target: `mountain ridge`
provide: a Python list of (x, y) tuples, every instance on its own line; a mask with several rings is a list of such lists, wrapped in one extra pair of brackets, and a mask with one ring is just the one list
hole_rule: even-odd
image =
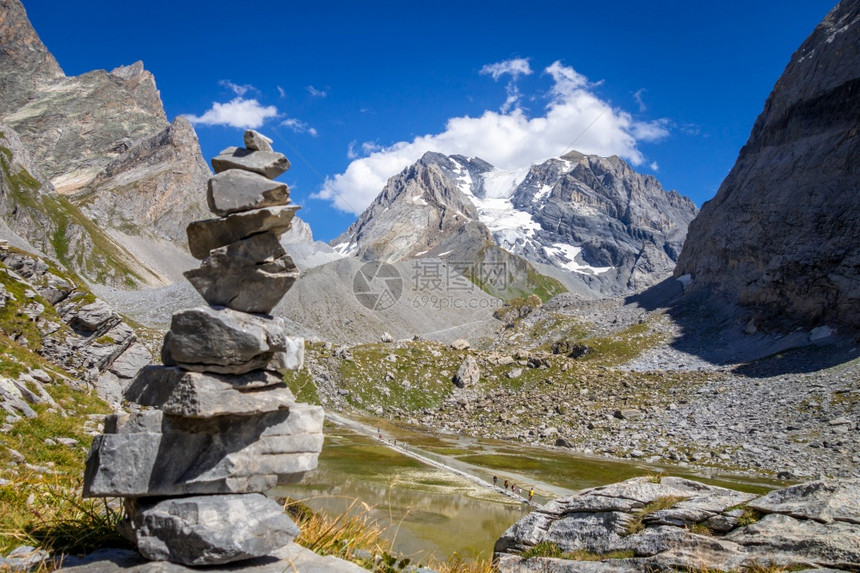
[(473, 261), (477, 251), (492, 245), (534, 263), (552, 265), (576, 278), (572, 285), (599, 295), (623, 294), (644, 289), (671, 274), (689, 223), (697, 212), (694, 203), (676, 192), (665, 192), (655, 177), (636, 173), (620, 158), (602, 158), (571, 152), (563, 158), (553, 158), (521, 170), (503, 171), (478, 158), (430, 152), (392, 178), (356, 222), (330, 244), (336, 251), (365, 258), (392, 261), (434, 256)]

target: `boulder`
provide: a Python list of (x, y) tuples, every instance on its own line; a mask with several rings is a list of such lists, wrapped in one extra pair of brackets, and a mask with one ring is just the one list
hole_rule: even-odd
[(76, 310), (74, 316), (68, 322), (73, 328), (91, 332), (95, 331), (104, 325), (110, 320), (119, 320), (119, 318), (110, 306), (100, 299), (96, 299), (95, 301)]
[(211, 250), (242, 240), (254, 234), (271, 231), (279, 236), (290, 228), (291, 222), (299, 207), (294, 205), (274, 207), (268, 207), (232, 214), (224, 218), (195, 221), (188, 225), (187, 230), (189, 249), (192, 255), (200, 261), (208, 257)]
[(199, 268), (186, 271), (184, 275), (210, 305), (225, 306), (238, 311), (269, 314), (297, 279), (299, 272), (292, 259), (283, 249), (275, 232), (265, 232), (211, 251)]
[[(242, 374), (268, 365), (277, 368), (291, 363), (300, 369), (303, 359), (303, 339), (291, 339), (285, 335), (283, 319), (239, 312), (225, 308), (199, 307), (176, 312), (172, 318), (170, 331), (166, 334), (162, 354), (164, 365), (178, 365), (193, 370), (220, 373)], [(288, 351), (289, 356), (282, 358), (274, 355)]]
[(207, 198), (209, 208), (215, 215), (224, 216), (234, 213), (265, 207), (286, 205), (289, 201), (289, 190), (286, 184), (273, 181), (260, 175), (239, 169), (230, 169), (214, 176), (208, 181)]
[(246, 149), (257, 151), (273, 151), (271, 144), (273, 140), (267, 137), (254, 130), (245, 130), (243, 141)]
[(462, 388), (477, 383), (480, 379), (480, 370), (476, 359), (472, 355), (468, 355), (459, 368), (453, 379), (453, 382), (457, 387)]
[(323, 412), (321, 407), (296, 403), (288, 409), (248, 416), (226, 415), (205, 419), (177, 417), (158, 410), (149, 410), (127, 415), (114, 415), (106, 417), (104, 434), (95, 437), (87, 461), (84, 479), (84, 497), (138, 497), (265, 492), (279, 484), (297, 482), (306, 472), (315, 468), (323, 440), (322, 430)]
[(860, 479), (847, 479), (839, 480), (825, 479), (805, 483), (774, 491), (751, 502), (749, 506), (764, 513), (779, 513), (805, 519), (812, 519), (825, 523), (836, 521), (846, 521), (860, 524)]
[(464, 339), (458, 339), (453, 341), (450, 345), (451, 348), (455, 350), (465, 350), (469, 348), (470, 344), (468, 340)]
[(143, 556), (154, 561), (168, 561), (192, 566), (215, 565), (264, 556), (289, 543), (299, 534), (299, 530), (277, 502), (260, 494), (197, 496), (153, 502), (126, 500), (127, 513), (130, 517), (124, 525), (123, 532), (136, 546)]
[(727, 535), (726, 539), (746, 547), (749, 552), (770, 556), (782, 556), (783, 560), (799, 561), (804, 560), (811, 564), (839, 569), (856, 570), (860, 562), (860, 525), (842, 522), (836, 522), (825, 524), (809, 519), (796, 519), (787, 515), (771, 514), (746, 527), (737, 529)]
[[(857, 521), (857, 509), (851, 507), (850, 495), (857, 490), (856, 480), (813, 482), (775, 491), (756, 499), (754, 495), (709, 485), (681, 478), (666, 477), (661, 479), (637, 478), (606, 486), (588, 489), (544, 505), (509, 528), (495, 544), (496, 562), (501, 573), (552, 571), (600, 572), (693, 570), (698, 571), (737, 571), (774, 566), (783, 570), (826, 568), (830, 570), (855, 570), (860, 560), (860, 525)], [(572, 557), (553, 558), (535, 557), (526, 560), (515, 556), (542, 542), (554, 544), (560, 552), (572, 554), (582, 551), (597, 555), (621, 551), (625, 557), (606, 557), (598, 562), (578, 561)], [(803, 518), (774, 513), (744, 526), (737, 517), (743, 515), (745, 505), (751, 508), (781, 508)], [(842, 503), (847, 506), (838, 519), (821, 522), (822, 508), (835, 508)], [(642, 525), (630, 527), (634, 519)], [(725, 535), (713, 535), (714, 530)]]
[(143, 369), (124, 395), (126, 399), (141, 405), (155, 407), (170, 415), (192, 418), (204, 418), (226, 415), (247, 415), (288, 409), (295, 404), (295, 398), (290, 390), (284, 386), (279, 376), (266, 371), (258, 371), (239, 376), (226, 376), (185, 371), (176, 367), (150, 366)]
[(234, 147), (226, 149), (211, 160), (213, 170), (217, 174), (230, 169), (240, 169), (259, 174), (270, 179), (274, 179), (285, 172), (290, 168), (290, 163), (283, 154), (271, 151), (261, 151)]

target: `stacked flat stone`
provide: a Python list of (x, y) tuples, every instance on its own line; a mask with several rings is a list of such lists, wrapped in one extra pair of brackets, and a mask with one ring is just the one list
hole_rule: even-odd
[(270, 140), (252, 130), (245, 133), (245, 148), (228, 148), (211, 161), (216, 174), (209, 180), (207, 197), (210, 209), (218, 218), (193, 222), (187, 228), (190, 250), (203, 264), (184, 274), (209, 305), (175, 312), (162, 349), (162, 365), (144, 368), (123, 395), (130, 401), (144, 407), (133, 413), (108, 416), (104, 434), (95, 438), (87, 462), (83, 495), (90, 497), (124, 497), (127, 517), (122, 529), (145, 558), (191, 565), (220, 564), (268, 555), (293, 540), (300, 531), (277, 503), (262, 494), (280, 484), (295, 482), (315, 467), (322, 444), (323, 408), (297, 403), (278, 372), (303, 367), (304, 341), (287, 333), (282, 319), (268, 315), (298, 277), (297, 269), (280, 244), (279, 236), (289, 228), (297, 207), (289, 204), (288, 186), (271, 180), (290, 168), (286, 157), (271, 150)]

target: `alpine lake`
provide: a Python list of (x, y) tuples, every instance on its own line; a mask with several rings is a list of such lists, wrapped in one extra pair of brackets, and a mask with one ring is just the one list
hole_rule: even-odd
[[(324, 447), (320, 455), (318, 469), (307, 474), (300, 483), (278, 487), (270, 495), (302, 501), (314, 510), (337, 516), (344, 513), (369, 519), (384, 530), (383, 537), (392, 541), (394, 553), (411, 558), (413, 563), (424, 561), (431, 556), (441, 560), (459, 558), (465, 561), (492, 557), (494, 543), (507, 528), (541, 504), (581, 489), (621, 481), (632, 477), (663, 474), (690, 478), (715, 485), (761, 494), (779, 485), (777, 481), (681, 467), (574, 454), (564, 448), (544, 447), (455, 435), (434, 434), (375, 418), (348, 419), (333, 416), (339, 423), (326, 422)], [(505, 480), (522, 488), (524, 495), (534, 486), (534, 504), (530, 506), (491, 487), (494, 475), (498, 478), (498, 490), (502, 489)], [(417, 456), (436, 462), (431, 465), (413, 456)]]

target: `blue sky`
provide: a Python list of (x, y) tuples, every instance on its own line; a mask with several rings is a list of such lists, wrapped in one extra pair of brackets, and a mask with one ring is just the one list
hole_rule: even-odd
[(329, 241), (345, 229), (380, 189), (384, 180), (428, 149), (480, 156), (502, 168), (514, 168), (573, 149), (594, 153), (623, 155), (638, 171), (655, 175), (667, 189), (675, 189), (700, 204), (712, 197), (733, 163), (769, 93), (793, 52), (834, 5), (834, 0), (596, 2), (311, 2), (191, 0), (121, 2), (102, 0), (23, 0), (33, 25), (68, 76), (142, 61), (155, 76), (168, 117), (192, 115), (206, 160), (228, 145), (240, 145), (244, 123), (274, 138), (274, 147), (289, 157), (294, 167), (282, 176), (318, 239)]

